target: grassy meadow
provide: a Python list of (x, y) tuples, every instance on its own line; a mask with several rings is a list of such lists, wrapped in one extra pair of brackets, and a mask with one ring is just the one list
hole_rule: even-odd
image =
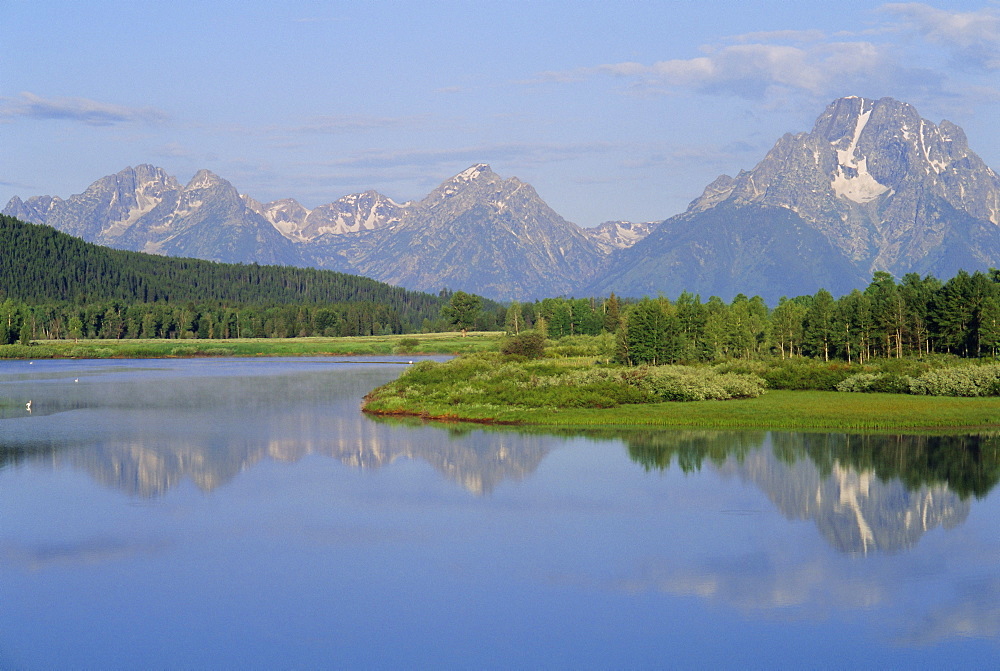
[(139, 339), (38, 340), (29, 345), (0, 345), (0, 359), (85, 358), (156, 358), (218, 356), (316, 356), (436, 354), (447, 355), (496, 350), (502, 334), (495, 332), (469, 332), (465, 338), (458, 332), (445, 333), (352, 337), (263, 338), (215, 340), (205, 339)]
[[(613, 409), (571, 408), (498, 409), (493, 407), (471, 404), (442, 407), (425, 406), (410, 414), (429, 419), (543, 427), (631, 429), (675, 428), (682, 429), (744, 429), (881, 433), (943, 433), (974, 431), (994, 431), (1000, 429), (1000, 398), (970, 398), (913, 396), (897, 394), (853, 394), (820, 391), (772, 390), (757, 398), (719, 401), (665, 402), (636, 405), (622, 405)], [(383, 416), (393, 416), (398, 413), (388, 412)]]

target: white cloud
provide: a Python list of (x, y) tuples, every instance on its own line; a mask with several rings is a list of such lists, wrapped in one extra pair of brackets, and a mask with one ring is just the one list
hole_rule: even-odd
[(748, 33), (732, 36), (727, 40), (740, 43), (755, 42), (796, 42), (800, 43), (809, 42), (816, 42), (825, 40), (827, 36), (823, 31), (815, 29), (808, 30), (784, 30), (762, 31)]
[(69, 97), (60, 97), (46, 98), (30, 92), (22, 92), (15, 98), (0, 98), (0, 119), (28, 118), (42, 120), (66, 120), (79, 122), (94, 126), (107, 126), (125, 123), (158, 123), (166, 120), (167, 116), (164, 112), (150, 107), (134, 108), (97, 101), (85, 98)]
[(991, 71), (1000, 69), (1000, 10), (989, 7), (970, 12), (950, 12), (919, 3), (892, 3), (882, 6), (881, 11), (902, 18), (904, 28), (918, 33), (929, 43), (942, 46), (949, 50), (960, 65), (978, 67)]
[(543, 73), (540, 77), (543, 81), (570, 82), (601, 74), (638, 80), (639, 85), (654, 89), (711, 93), (726, 93), (749, 99), (759, 99), (787, 91), (802, 92), (815, 96), (824, 96), (842, 91), (857, 82), (876, 77), (880, 71), (893, 66), (885, 48), (870, 42), (813, 42), (807, 45), (744, 43), (707, 49), (705, 55), (692, 58), (661, 61), (648, 65), (632, 62), (607, 64), (560, 73), (556, 72)]
[(975, 583), (975, 588), (969, 589), (967, 585), (960, 593), (945, 602), (932, 608), (922, 618), (914, 618), (906, 623), (908, 631), (897, 641), (903, 645), (924, 646), (934, 645), (944, 641), (974, 638), (993, 640), (1000, 638), (1000, 580), (994, 579)]
[[(969, 80), (969, 73), (1000, 70), (1000, 10), (990, 6), (973, 12), (950, 12), (919, 3), (891, 3), (879, 8), (880, 23), (860, 32), (831, 34), (817, 29), (760, 31), (723, 38), (719, 43), (702, 46), (701, 54), (650, 63), (622, 62), (540, 73), (531, 83), (574, 83), (607, 75), (628, 80), (630, 93), (676, 94), (691, 93), (735, 96), (749, 100), (783, 101), (794, 95), (812, 102), (848, 94), (879, 96), (888, 95), (920, 101), (931, 97), (941, 100), (968, 96), (975, 89), (994, 90), (993, 81), (979, 82)], [(942, 52), (951, 57), (951, 68), (933, 64)]]

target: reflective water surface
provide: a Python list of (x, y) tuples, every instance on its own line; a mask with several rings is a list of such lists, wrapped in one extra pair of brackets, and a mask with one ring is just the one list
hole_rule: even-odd
[(989, 435), (915, 437), (753, 432), (668, 431), (598, 432), (558, 435), (467, 426), (374, 421), (358, 412), (363, 393), (401, 373), (405, 363), (367, 363), (342, 359), (0, 362), (0, 668), (413, 668), (995, 667), (1000, 646), (1000, 437)]

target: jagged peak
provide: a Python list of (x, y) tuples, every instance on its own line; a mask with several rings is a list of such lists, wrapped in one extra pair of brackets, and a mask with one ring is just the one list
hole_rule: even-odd
[(463, 181), (468, 182), (484, 176), (495, 175), (489, 165), (485, 163), (479, 163), (470, 167), (453, 177), (450, 181), (460, 182)]
[[(722, 174), (709, 184), (705, 188), (702, 194), (688, 205), (688, 212), (705, 210), (725, 200), (734, 190), (737, 184), (737, 180), (726, 174)], [(744, 175), (746, 171), (740, 171), (740, 178)]]
[[(154, 185), (164, 185), (170, 188), (180, 188), (180, 185), (175, 178), (167, 173), (163, 168), (149, 164), (141, 164), (127, 167), (114, 174), (103, 179), (111, 179), (120, 184), (129, 184), (133, 183), (138, 187), (148, 187)], [(100, 180), (94, 184), (100, 184)]]
[(116, 173), (118, 176), (122, 176), (136, 174), (153, 174), (166, 176), (165, 170), (159, 167), (146, 163), (133, 166), (128, 166)]
[(401, 206), (391, 198), (373, 189), (368, 190), (360, 193), (349, 194), (340, 198), (335, 202), (351, 205), (355, 205), (367, 201), (377, 205), (382, 203), (397, 207)]
[(228, 184), (228, 182), (209, 170), (205, 169), (200, 169), (185, 187), (186, 190), (210, 188), (215, 186)]

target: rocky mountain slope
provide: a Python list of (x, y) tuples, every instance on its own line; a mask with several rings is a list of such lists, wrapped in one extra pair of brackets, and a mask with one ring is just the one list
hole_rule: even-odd
[(199, 171), (185, 187), (157, 167), (141, 165), (98, 180), (83, 193), (64, 199), (47, 196), (30, 198), (25, 203), (16, 197), (9, 202), (3, 213), (32, 223), (45, 224), (90, 242), (121, 249), (219, 261), (301, 266), (305, 263), (297, 248), (263, 217), (249, 209), (231, 184), (206, 170)]
[(378, 231), (374, 237), (378, 243), (369, 246), (357, 261), (357, 267), (365, 274), (402, 286), (467, 288), (486, 296), (504, 296), (520, 300), (566, 293), (601, 263), (601, 254), (576, 225), (566, 221), (545, 204), (531, 186), (514, 178), (502, 179), (484, 163), (471, 167), (444, 183), (419, 202), (408, 208), (401, 222), (391, 229)]
[(493, 298), (526, 300), (569, 292), (595, 273), (610, 250), (630, 245), (650, 227), (615, 221), (589, 234), (556, 214), (529, 185), (514, 178), (502, 179), (485, 164), (477, 164), (443, 183), (423, 200), (401, 204), (375, 191), (349, 195), (311, 210), (290, 198), (262, 204), (209, 171), (200, 171), (185, 187), (154, 165), (129, 168), (95, 182), (84, 193), (65, 199), (47, 196), (10, 200), (3, 213), (34, 223), (47, 224), (88, 241), (117, 248), (222, 261), (311, 266), (363, 275), (409, 288), (435, 292), (443, 288), (460, 289)]
[(362, 193), (345, 196), (334, 202), (309, 210), (293, 199), (284, 199), (262, 205), (248, 196), (242, 197), (250, 209), (264, 217), (286, 237), (296, 242), (310, 243), (325, 236), (368, 231), (393, 226), (401, 220), (407, 205), (399, 205), (389, 198), (372, 190)]
[(670, 296), (686, 290), (730, 298), (736, 292), (759, 294), (772, 303), (782, 295), (812, 293), (823, 286), (836, 294), (864, 284), (874, 271), (885, 270), (899, 277), (910, 272), (950, 277), (959, 269), (976, 270), (1000, 264), (1000, 179), (969, 147), (961, 128), (945, 120), (939, 126), (921, 117), (912, 106), (887, 97), (879, 100), (850, 97), (836, 100), (819, 116), (811, 132), (784, 135), (753, 170), (717, 178), (685, 212), (664, 222), (653, 233), (630, 248), (617, 252), (605, 273), (587, 289), (598, 294), (612, 290), (629, 296), (661, 291)]

